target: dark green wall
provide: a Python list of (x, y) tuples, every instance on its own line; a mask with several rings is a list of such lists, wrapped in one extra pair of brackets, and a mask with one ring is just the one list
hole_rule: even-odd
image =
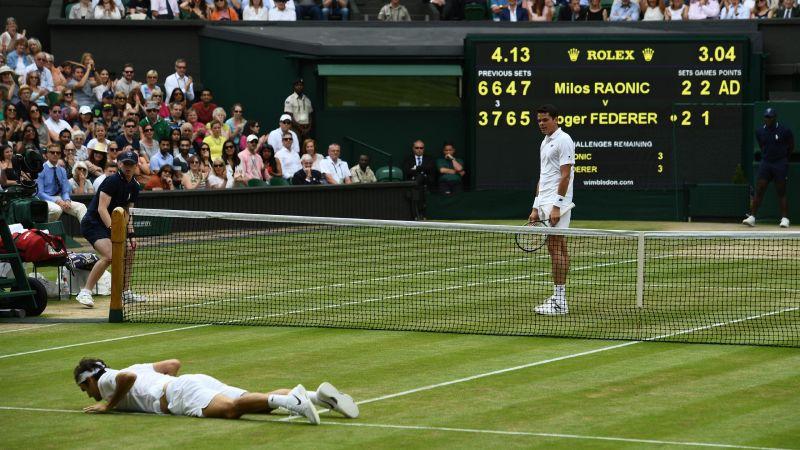
[[(202, 73), (205, 84), (213, 90), (216, 103), (230, 112), (230, 106), (236, 102), (243, 103), (246, 118), (259, 120), (262, 125), (261, 133), (266, 133), (278, 126), (278, 122), (286, 97), (292, 93), (292, 84), (298, 73), (298, 64), (293, 60), (287, 58), (284, 52), (238, 43), (208, 38), (201, 38), (200, 48)], [(306, 91), (314, 101), (314, 84), (306, 84)]]
[[(300, 75), (304, 78), (306, 94), (311, 98), (315, 111), (315, 133), (319, 148), (323, 155), (329, 143), (338, 142), (343, 146), (343, 158), (353, 165), (357, 156), (352, 153), (362, 153), (364, 148), (355, 148), (345, 140), (346, 135), (393, 154), (397, 165), (410, 150), (412, 140), (420, 138), (426, 141), (429, 154), (438, 155), (445, 139), (453, 141), (464, 157), (464, 139), (463, 118), (461, 110), (424, 110), (395, 109), (387, 110), (355, 109), (325, 109), (323, 98), (323, 84), (316, 74), (316, 62), (306, 59), (299, 59), (289, 53), (261, 47), (209, 38), (201, 38), (202, 79), (214, 90), (216, 103), (228, 109), (236, 101), (243, 103), (247, 118), (256, 118), (262, 122), (262, 134), (276, 128), (286, 97), (291, 94), (293, 81)], [(373, 167), (385, 165), (387, 159), (375, 155)]]

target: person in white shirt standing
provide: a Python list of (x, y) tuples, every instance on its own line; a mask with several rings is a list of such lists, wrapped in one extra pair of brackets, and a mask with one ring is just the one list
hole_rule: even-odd
[(165, 79), (164, 84), (166, 95), (169, 96), (176, 88), (180, 88), (189, 102), (194, 101), (195, 97), (193, 89), (193, 81), (191, 76), (186, 75), (187, 67), (187, 62), (183, 59), (178, 58), (175, 62), (175, 68), (176, 72)]
[(312, 125), (311, 116), (314, 110), (310, 100), (304, 93), (304, 82), (302, 78), (296, 80), (293, 85), (293, 93), (286, 98), (284, 106), (284, 113), (291, 115), (293, 122), (293, 127), (301, 141), (309, 139)]
[(238, 419), (244, 414), (268, 414), (273, 410), (282, 407), (316, 425), (321, 422), (314, 404), (336, 411), (348, 418), (358, 418), (359, 408), (350, 396), (341, 392), (328, 382), (323, 382), (316, 391), (307, 391), (301, 384), (292, 389), (280, 389), (267, 393), (250, 392), (224, 383), (210, 376), (202, 374), (178, 375), (182, 363), (176, 358), (153, 363), (137, 364), (118, 370), (108, 367), (104, 361), (96, 358), (82, 358), (72, 373), (79, 388), (91, 398), (99, 402), (82, 409), (87, 413), (105, 413), (114, 410), (214, 418)]
[(341, 151), (339, 144), (333, 143), (328, 146), (328, 156), (324, 159), (320, 165), (320, 170), (324, 176), (328, 184), (351, 184), (351, 173), (347, 163), (339, 158)]
[[(571, 217), (575, 156), (575, 144), (569, 135), (558, 127), (558, 112), (554, 106), (547, 104), (537, 109), (537, 120), (540, 130), (545, 136), (540, 146), (540, 172), (536, 195), (529, 221), (549, 220), (549, 226), (557, 228), (568, 228)], [(550, 235), (546, 241), (551, 260), (554, 289), (553, 295), (535, 309), (536, 313), (546, 315), (559, 315), (568, 313), (566, 294), (566, 282), (569, 269), (569, 256), (565, 236)]]

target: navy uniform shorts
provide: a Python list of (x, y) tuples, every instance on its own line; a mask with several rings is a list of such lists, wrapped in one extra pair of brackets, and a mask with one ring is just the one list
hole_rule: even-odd
[(788, 162), (780, 161), (782, 162), (776, 162), (762, 161), (760, 164), (757, 178), (769, 181), (786, 181), (788, 174)]
[(93, 247), (97, 240), (104, 239), (111, 239), (110, 229), (101, 224), (85, 219), (81, 223), (81, 233)]

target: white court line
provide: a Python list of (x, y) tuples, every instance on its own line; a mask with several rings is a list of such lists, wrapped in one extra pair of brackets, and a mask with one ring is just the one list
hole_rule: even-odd
[[(463, 433), (539, 437), (581, 440), (591, 440), (638, 443), (662, 445), (673, 445), (699, 447), (724, 448), (755, 450), (792, 450), (782, 448), (747, 446), (731, 444), (678, 441), (668, 441), (662, 440), (629, 438), (609, 436), (600, 436), (518, 431), (513, 431), (478, 429), (445, 427), (401, 425), (354, 422), (323, 422), (322, 425), (390, 429), (429, 431), (438, 431)], [(0, 406), (0, 411), (20, 411), (39, 412), (72, 413), (84, 414), (83, 410), (75, 410), (43, 408)], [(277, 422), (277, 420), (267, 420), (271, 422)]]
[[(36, 330), (57, 325), (59, 325), (62, 323), (56, 323), (52, 324), (48, 324), (33, 326), (26, 328), (21, 328), (8, 330), (4, 330), (0, 331), (0, 334), (7, 333)], [(31, 324), (34, 325), (36, 324)]]
[(200, 324), (183, 327), (138, 334), (105, 339), (65, 345), (16, 353), (3, 355), (0, 355), (0, 359), (4, 359), (9, 358), (39, 353), (89, 345), (101, 343), (105, 343), (135, 338), (155, 335), (192, 329), (206, 327), (213, 325), (214, 324)]
[[(496, 375), (565, 360), (607, 351), (638, 344), (644, 342), (656, 341), (672, 337), (715, 328), (784, 313), (800, 310), (800, 307), (790, 307), (778, 310), (724, 322), (721, 322), (656, 336), (638, 341), (630, 341), (615, 345), (539, 361), (483, 373), (448, 381), (442, 382), (382, 396), (356, 402), (360, 405), (389, 399), (470, 381)], [(300, 417), (290, 416), (279, 420), (283, 421), (291, 421)], [(324, 409), (319, 411), (327, 413), (328, 409)]]
[(582, 440), (592, 440), (649, 444), (720, 448), (744, 449), (759, 450), (792, 450), (779, 448), (750, 446), (730, 444), (659, 440), (630, 438), (607, 436), (599, 436), (533, 432), (478, 429), (443, 427), (378, 424), (350, 422), (323, 422), (322, 425), (376, 428), (409, 430), (436, 431), (513, 436), (524, 436)]

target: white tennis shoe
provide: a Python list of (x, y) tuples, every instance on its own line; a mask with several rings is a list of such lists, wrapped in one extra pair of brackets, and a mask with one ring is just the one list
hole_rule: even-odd
[(85, 290), (81, 290), (76, 297), (76, 300), (81, 304), (89, 308), (93, 308), (94, 304), (92, 296), (90, 291)]
[(561, 315), (568, 314), (568, 308), (566, 300), (557, 300), (555, 296), (551, 296), (542, 304), (533, 309), (537, 314), (544, 315)]
[(313, 404), (308, 396), (307, 392), (303, 385), (299, 384), (288, 393), (290, 405), (287, 408), (290, 412), (298, 416), (307, 418), (310, 423), (317, 426), (320, 422), (320, 418), (318, 413)]
[(756, 220), (755, 216), (751, 215), (748, 215), (742, 222), (742, 224), (752, 227), (754, 227), (756, 222)]
[(317, 399), (321, 406), (324, 406), (343, 415), (348, 418), (357, 418), (359, 415), (359, 409), (357, 404), (353, 401), (352, 397), (341, 392), (328, 382), (322, 382), (316, 391)]
[(783, 217), (780, 222), (779, 225), (781, 228), (789, 228), (790, 226), (790, 222), (788, 218), (787, 217)]
[(139, 303), (146, 302), (147, 298), (146, 296), (134, 293), (130, 290), (127, 290), (122, 293), (123, 303)]

